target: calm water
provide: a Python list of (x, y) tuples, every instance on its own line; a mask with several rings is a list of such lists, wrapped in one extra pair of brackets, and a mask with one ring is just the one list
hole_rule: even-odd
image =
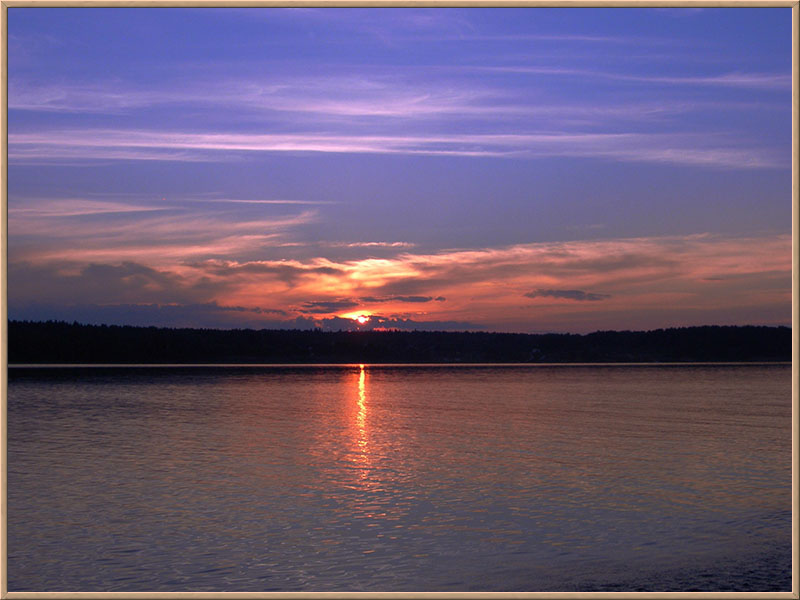
[(787, 366), (743, 366), (321, 367), (11, 369), (8, 399), (8, 570), (10, 591), (224, 591), (733, 590), (790, 590), (791, 369)]

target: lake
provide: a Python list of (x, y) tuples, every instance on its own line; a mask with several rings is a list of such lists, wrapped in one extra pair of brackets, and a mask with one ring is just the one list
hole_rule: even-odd
[(773, 365), (257, 366), (10, 368), (8, 395), (8, 591), (790, 591), (791, 585), (791, 366)]

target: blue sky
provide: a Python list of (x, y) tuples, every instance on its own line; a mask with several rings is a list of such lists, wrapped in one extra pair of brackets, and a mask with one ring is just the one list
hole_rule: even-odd
[[(791, 25), (789, 8), (652, 9), (638, 8), (428, 8), (11, 8), (9, 14), (9, 315), (13, 318), (224, 327), (325, 326), (481, 329), (511, 331), (581, 331), (707, 324), (790, 323), (791, 110)], [(365, 326), (350, 322), (359, 313), (372, 317)]]

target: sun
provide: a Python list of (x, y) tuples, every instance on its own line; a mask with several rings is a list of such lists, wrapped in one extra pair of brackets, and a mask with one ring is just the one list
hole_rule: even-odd
[(340, 313), (339, 317), (345, 319), (349, 319), (353, 321), (359, 325), (363, 325), (370, 322), (372, 315), (370, 311), (355, 311), (347, 313), (341, 314)]

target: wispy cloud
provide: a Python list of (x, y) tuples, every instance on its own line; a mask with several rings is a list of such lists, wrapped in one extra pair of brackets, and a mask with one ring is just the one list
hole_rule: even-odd
[(332, 117), (401, 117), (405, 118), (467, 113), (488, 115), (499, 107), (490, 102), (506, 96), (501, 90), (455, 83), (445, 84), (432, 81), (413, 81), (395, 77), (341, 74), (299, 77), (285, 77), (269, 83), (256, 79), (218, 79), (180, 87), (144, 88), (131, 82), (114, 81), (60, 84), (36, 84), (20, 81), (11, 81), (9, 93), (9, 108), (22, 111), (112, 114), (131, 113), (144, 108), (161, 107), (200, 108), (246, 111), (254, 114), (276, 112), (306, 113)]
[(332, 242), (324, 243), (323, 245), (335, 247), (360, 248), (410, 248), (415, 246), (415, 244), (408, 242), (394, 241), (396, 242), (377, 242), (373, 241), (371, 242)]
[(584, 79), (602, 79), (650, 84), (661, 84), (685, 86), (703, 86), (736, 87), (758, 89), (778, 89), (787, 91), (791, 89), (791, 75), (787, 73), (760, 73), (732, 72), (702, 76), (675, 76), (645, 75), (589, 69), (572, 68), (568, 67), (530, 66), (477, 66), (468, 68), (479, 71), (526, 74), (532, 75), (578, 77)]
[(119, 202), (93, 200), (82, 198), (27, 198), (24, 204), (20, 204), (9, 207), (8, 211), (11, 218), (59, 218), (77, 216), (106, 215), (134, 213), (142, 213), (169, 210), (171, 207), (148, 205), (137, 205)]
[[(145, 87), (134, 82), (120, 80), (99, 82), (52, 84), (11, 81), (9, 93), (9, 109), (32, 112), (81, 113), (121, 115), (155, 107), (225, 112), (250, 117), (273, 118), (292, 112), (300, 124), (325, 123), (337, 118), (351, 124), (356, 117), (371, 125), (384, 121), (446, 119), (460, 122), (467, 118), (479, 118), (490, 121), (544, 117), (551, 119), (568, 119), (587, 114), (631, 120), (647, 118), (659, 113), (684, 112), (698, 106), (697, 99), (657, 103), (643, 99), (591, 106), (571, 99), (532, 95), (529, 87), (504, 84), (486, 78), (475, 80), (475, 73), (515, 74), (600, 79), (662, 85), (735, 87), (759, 89), (790, 89), (791, 74), (730, 72), (701, 76), (658, 76), (559, 66), (504, 65), (484, 66), (472, 65), (456, 67), (418, 67), (407, 74), (386, 75), (363, 73), (356, 75), (347, 73), (300, 77), (293, 75), (267, 81), (254, 78), (220, 79), (169, 87)], [(728, 104), (717, 101), (716, 106)]]
[(611, 160), (728, 168), (770, 168), (787, 166), (788, 162), (767, 149), (737, 144), (725, 136), (691, 133), (642, 134), (638, 133), (589, 133), (547, 132), (523, 134), (337, 135), (321, 134), (191, 133), (136, 130), (55, 130), (47, 133), (17, 133), (9, 135), (9, 156), (14, 159), (97, 158), (135, 158), (141, 153), (147, 160), (163, 154), (165, 160), (183, 160), (178, 156), (185, 156), (190, 160), (202, 160), (212, 154), (225, 156), (234, 153), (341, 153), (427, 155), (445, 155), (470, 157), (545, 157), (562, 156), (603, 158)]
[(188, 102), (193, 96), (180, 91), (171, 91), (149, 90), (127, 84), (121, 80), (86, 83), (82, 84), (70, 83), (58, 85), (50, 84), (34, 84), (18, 79), (9, 80), (8, 109), (31, 111), (75, 113), (95, 113), (118, 114), (135, 109), (163, 104)]
[(476, 41), (494, 41), (503, 43), (544, 41), (549, 42), (575, 42), (579, 43), (633, 45), (639, 46), (643, 44), (656, 45), (674, 43), (676, 40), (662, 39), (633, 35), (618, 35), (614, 36), (606, 35), (577, 34), (569, 33), (539, 34), (534, 33), (524, 34), (493, 35), (489, 34), (469, 34), (458, 36), (440, 36), (435, 39), (443, 41), (463, 42)]
[(445, 11), (407, 8), (402, 10), (364, 11), (338, 11), (327, 8), (296, 7), (278, 12), (264, 12), (260, 15), (251, 9), (244, 9), (236, 13), (234, 8), (226, 14), (267, 19), (286, 19), (324, 24), (330, 27), (344, 28), (349, 32), (365, 35), (391, 46), (402, 42), (420, 44), (424, 43), (455, 42), (462, 44), (473, 42), (500, 42), (507, 44), (518, 42), (526, 43), (539, 41), (552, 42), (628, 45), (650, 45), (675, 43), (674, 39), (640, 35), (605, 35), (564, 32), (552, 33), (487, 33), (479, 21), (480, 12), (473, 9), (461, 10), (450, 8)]
[[(762, 138), (731, 133), (736, 127), (699, 131), (685, 123), (696, 123), (700, 115), (771, 110), (781, 106), (762, 97), (746, 103), (724, 94), (730, 88), (765, 92), (790, 89), (790, 73), (733, 71), (678, 76), (558, 65), (416, 65), (414, 69), (398, 67), (389, 71), (339, 67), (330, 72), (300, 76), (281, 72), (270, 78), (252, 74), (147, 86), (122, 80), (41, 84), (17, 76), (9, 83), (9, 108), (16, 111), (121, 115), (120, 123), (157, 111), (169, 129), (122, 126), (88, 128), (41, 126), (34, 130), (12, 127), (9, 137), (9, 155), (14, 164), (39, 165), (102, 161), (229, 162), (262, 153), (320, 153), (522, 158), (559, 157), (586, 157), (617, 161), (729, 168), (768, 168), (788, 165), (788, 152), (783, 156)], [(601, 97), (590, 103), (563, 94), (555, 87), (535, 84), (542, 77), (626, 82), (658, 87), (643, 95)], [(697, 88), (699, 93), (676, 93), (661, 99), (664, 85), (673, 90)], [(203, 114), (217, 126), (188, 124)], [(700, 91), (711, 86), (722, 89), (713, 99)], [(76, 119), (62, 116), (54, 122), (70, 123)]]
[(9, 204), (9, 227), (13, 234), (10, 246), (10, 254), (14, 260), (53, 261), (68, 255), (73, 261), (102, 262), (125, 260), (147, 260), (149, 264), (161, 265), (184, 261), (235, 255), (285, 243), (287, 235), (297, 228), (316, 221), (318, 214), (315, 210), (266, 217), (258, 207), (249, 213), (221, 210), (202, 203), (198, 206), (177, 202), (151, 203), (91, 200), (79, 198), (45, 199), (13, 197)]
[(319, 205), (336, 204), (336, 201), (304, 200), (267, 199), (243, 199), (221, 198), (196, 198), (191, 201), (198, 202), (242, 204), (267, 205)]

